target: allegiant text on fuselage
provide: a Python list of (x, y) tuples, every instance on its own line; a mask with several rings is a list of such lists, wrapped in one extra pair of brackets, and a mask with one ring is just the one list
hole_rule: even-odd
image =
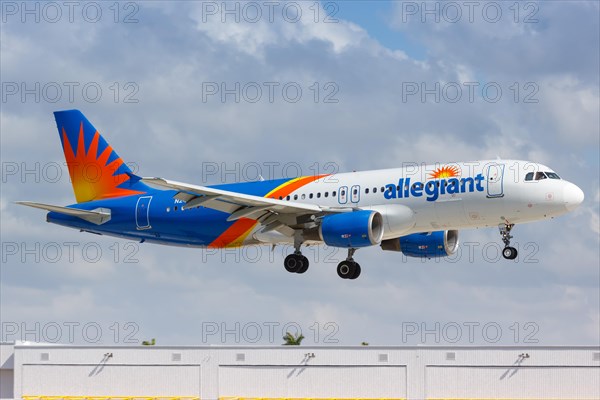
[(386, 189), (383, 196), (387, 199), (417, 197), (421, 197), (425, 194), (426, 200), (432, 202), (437, 200), (440, 195), (465, 193), (482, 192), (484, 189), (482, 182), (485, 178), (481, 173), (474, 177), (454, 178), (449, 178), (430, 180), (424, 183), (419, 181), (411, 183), (411, 178), (400, 178), (397, 185), (392, 183), (385, 185)]

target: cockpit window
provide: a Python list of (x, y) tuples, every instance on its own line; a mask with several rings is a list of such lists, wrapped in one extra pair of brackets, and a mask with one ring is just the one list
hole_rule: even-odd
[(527, 173), (525, 177), (525, 181), (531, 181), (535, 180), (536, 181), (549, 178), (552, 179), (561, 179), (556, 173), (552, 172), (544, 172), (538, 171), (540, 172), (531, 172)]

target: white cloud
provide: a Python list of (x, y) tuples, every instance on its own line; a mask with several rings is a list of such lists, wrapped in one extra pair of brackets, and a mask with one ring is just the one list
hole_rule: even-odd
[[(313, 41), (319, 41), (330, 45), (335, 53), (339, 53), (353, 46), (360, 46), (361, 41), (368, 38), (366, 31), (355, 24), (343, 20), (335, 23), (320, 22), (314, 23), (315, 3), (294, 3), (296, 12), (284, 12), (276, 7), (272, 8), (267, 5), (259, 7), (260, 11), (256, 14), (256, 6), (251, 11), (244, 11), (245, 5), (236, 13), (227, 13), (226, 9), (233, 10), (233, 8), (227, 8), (224, 3), (214, 9), (209, 10), (203, 2), (191, 8), (190, 17), (196, 22), (197, 29), (205, 33), (214, 40), (224, 45), (231, 45), (238, 51), (246, 53), (250, 55), (263, 57), (266, 48), (270, 46), (287, 47), (296, 43), (304, 45)], [(320, 3), (319, 11), (322, 15), (326, 14)]]
[(598, 92), (591, 86), (585, 84), (573, 76), (567, 75), (548, 79), (540, 84), (540, 92), (542, 96), (540, 100), (542, 107), (547, 108), (546, 115), (550, 116), (545, 125), (549, 131), (555, 134), (561, 141), (574, 141), (580, 144), (598, 145), (599, 141), (600, 121), (596, 118), (600, 105), (600, 98)]

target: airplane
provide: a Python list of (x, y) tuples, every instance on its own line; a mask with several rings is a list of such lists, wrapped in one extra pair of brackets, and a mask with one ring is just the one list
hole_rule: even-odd
[(573, 210), (584, 201), (584, 193), (578, 186), (563, 179), (547, 166), (534, 162), (502, 159), (442, 164), (408, 164), (400, 168), (307, 176), (292, 178), (203, 186), (153, 177), (143, 178), (134, 173), (79, 110), (65, 110), (54, 114), (77, 203), (65, 206), (23, 201), (16, 203), (49, 211), (46, 221), (85, 232), (165, 245), (216, 248), (225, 248), (252, 245), (293, 245), (295, 251), (284, 259), (284, 267), (288, 272), (301, 274), (307, 271), (310, 261), (301, 253), (302, 246), (323, 244), (347, 250), (347, 258), (337, 265), (337, 274), (344, 279), (357, 279), (362, 268), (354, 259), (355, 250), (378, 245), (384, 250), (400, 252), (409, 257), (433, 258), (450, 256), (458, 250), (458, 230), (485, 227), (498, 227), (504, 245), (502, 256), (511, 261), (519, 255), (511, 243), (513, 227), (518, 224), (553, 218)]

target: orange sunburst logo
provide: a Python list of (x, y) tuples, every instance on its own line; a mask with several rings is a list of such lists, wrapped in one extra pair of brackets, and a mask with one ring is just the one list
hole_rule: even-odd
[(460, 171), (458, 167), (454, 166), (445, 166), (437, 169), (431, 173), (430, 174), (430, 178), (433, 179), (441, 179), (446, 178), (457, 177), (460, 175)]
[(111, 146), (107, 145), (101, 154), (97, 154), (101, 138), (99, 132), (95, 132), (86, 152), (86, 148), (83, 121), (80, 126), (77, 148), (75, 152), (63, 126), (62, 130), (63, 148), (76, 199), (78, 203), (102, 199), (139, 194), (143, 192), (118, 187), (130, 179), (128, 175), (122, 172), (118, 174), (118, 169), (123, 163), (122, 159), (115, 155)]

